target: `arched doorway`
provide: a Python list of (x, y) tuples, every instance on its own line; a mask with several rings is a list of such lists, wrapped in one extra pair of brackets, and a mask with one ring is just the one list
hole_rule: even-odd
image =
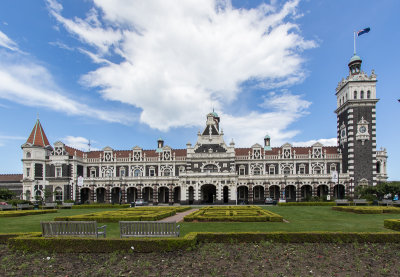
[(135, 202), (137, 198), (137, 188), (131, 187), (130, 186), (127, 190), (127, 201), (128, 203)]
[(206, 184), (201, 187), (201, 202), (203, 203), (210, 204), (215, 203), (216, 197), (216, 186), (211, 184)]
[(301, 197), (304, 202), (304, 200), (306, 201), (310, 201), (312, 197), (312, 189), (311, 185), (303, 185), (301, 188)]
[(174, 203), (180, 203), (181, 199), (181, 188), (179, 187), (175, 187), (174, 190)]
[(114, 204), (120, 204), (122, 199), (122, 192), (120, 188), (118, 187), (114, 187), (113, 189), (112, 187), (111, 194), (111, 203)]
[(226, 204), (229, 202), (229, 190), (228, 186), (224, 186), (223, 191), (223, 203)]
[(191, 186), (190, 185), (188, 192), (188, 199), (189, 205), (193, 204), (194, 202), (194, 188)]
[(278, 185), (273, 185), (269, 187), (270, 197), (275, 200), (279, 200), (280, 198), (280, 189)]
[(153, 202), (153, 188), (149, 187), (144, 187), (143, 190), (142, 196), (144, 200), (150, 203), (151, 202)]
[(329, 190), (327, 185), (319, 185), (317, 188), (317, 195), (318, 197), (324, 199), (322, 200), (326, 200), (328, 193), (329, 195)]
[(80, 192), (81, 204), (89, 203), (90, 195), (90, 189), (88, 188), (82, 188)]
[(165, 187), (160, 187), (158, 191), (158, 203), (168, 203), (169, 201), (169, 188)]
[(96, 191), (96, 195), (97, 203), (105, 203), (106, 201), (105, 197), (106, 193), (106, 192), (105, 188), (101, 187), (102, 188), (97, 188)]
[(289, 185), (285, 187), (285, 198), (287, 202), (295, 202), (296, 200), (296, 189), (294, 185)]
[(25, 193), (25, 200), (26, 200), (30, 201), (31, 199), (31, 191), (29, 190), (28, 189)]
[(345, 189), (344, 185), (340, 184), (338, 184), (334, 186), (334, 194), (333, 194), (336, 199), (344, 199), (345, 195)]
[(253, 187), (253, 203), (256, 204), (264, 204), (265, 199), (264, 198), (264, 187), (258, 185)]
[(238, 203), (245, 204), (249, 203), (248, 202), (248, 187), (244, 186), (239, 186), (238, 189), (238, 196), (237, 194)]

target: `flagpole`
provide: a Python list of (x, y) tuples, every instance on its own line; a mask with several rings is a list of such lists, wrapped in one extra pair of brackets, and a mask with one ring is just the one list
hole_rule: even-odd
[(355, 32), (356, 34), (355, 30), (353, 33), (354, 43), (354, 55), (356, 55), (356, 39)]

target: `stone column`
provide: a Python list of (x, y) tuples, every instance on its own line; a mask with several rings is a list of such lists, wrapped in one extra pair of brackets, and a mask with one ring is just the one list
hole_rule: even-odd
[(96, 191), (95, 187), (94, 185), (90, 185), (90, 199), (91, 203), (93, 203), (97, 202)]
[(280, 199), (285, 199), (286, 195), (284, 194), (285, 190), (285, 184), (284, 183), (280, 185), (281, 189), (280, 187)]
[(334, 185), (330, 184), (330, 191), (329, 192), (331, 199), (334, 197), (335, 197), (334, 192)]
[(111, 187), (110, 185), (106, 185), (105, 192), (106, 203), (111, 204)]
[(250, 183), (248, 189), (248, 200), (249, 204), (253, 204), (254, 200), (253, 202), (254, 199), (253, 194), (253, 185), (254, 184)]
[(294, 187), (296, 187), (296, 202), (300, 202), (301, 200), (301, 188), (300, 184), (296, 184), (298, 185)]
[(137, 190), (137, 197), (136, 195), (137, 199), (141, 199), (142, 197), (142, 184), (141, 186), (140, 184), (136, 186)]
[(158, 188), (157, 184), (154, 184), (153, 187), (153, 206), (157, 206), (158, 204)]
[(268, 185), (264, 185), (264, 198), (266, 198), (270, 197), (270, 194)]
[(121, 187), (121, 203), (123, 204), (127, 203), (127, 195), (126, 188), (126, 184), (122, 184)]
[(181, 193), (180, 196), (180, 204), (183, 205), (187, 205), (188, 203), (188, 188), (185, 186), (180, 186)]
[(194, 203), (192, 203), (196, 205), (201, 204), (201, 186), (200, 188), (199, 184), (195, 184), (194, 186), (193, 184), (194, 192)]
[(173, 205), (174, 203), (174, 196), (173, 185), (171, 184), (167, 187), (169, 187), (169, 205)]

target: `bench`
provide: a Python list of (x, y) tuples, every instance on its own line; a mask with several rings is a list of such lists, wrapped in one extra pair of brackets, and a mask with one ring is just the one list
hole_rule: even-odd
[(57, 207), (57, 203), (45, 203), (42, 205), (42, 209), (49, 208), (51, 208), (56, 209)]
[(393, 205), (397, 207), (400, 206), (400, 200), (395, 200), (394, 202), (393, 200)]
[(14, 210), (16, 209), (12, 206), (14, 205), (8, 204), (6, 205), (0, 205), (0, 210), (4, 211), (5, 210)]
[(350, 202), (346, 199), (337, 199), (335, 200), (336, 204), (337, 205), (350, 205)]
[(168, 222), (146, 221), (119, 221), (120, 231), (120, 238), (127, 237), (179, 237), (180, 231), (180, 225), (177, 225), (176, 222)]
[(71, 209), (74, 204), (75, 203), (63, 203), (62, 206), (59, 207), (63, 208), (67, 208)]
[(27, 209), (33, 209), (33, 206), (32, 206), (28, 204), (17, 204), (17, 210), (20, 209), (20, 210)]
[(393, 201), (389, 199), (383, 199), (383, 200), (378, 202), (378, 205), (387, 205), (385, 206), (393, 205)]
[(368, 201), (365, 199), (353, 199), (354, 206), (355, 205), (359, 205), (357, 204), (364, 205), (368, 205)]
[(45, 237), (69, 236), (80, 237), (88, 237), (92, 236), (97, 238), (102, 235), (105, 239), (106, 235), (106, 225), (100, 226), (102, 227), (97, 227), (97, 221), (53, 221), (51, 222), (41, 222), (42, 234)]

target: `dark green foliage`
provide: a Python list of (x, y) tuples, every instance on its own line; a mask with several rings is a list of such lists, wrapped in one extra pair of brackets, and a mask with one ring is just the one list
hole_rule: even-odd
[(7, 200), (5, 201), (12, 199), (15, 195), (16, 194), (8, 189), (3, 189), (5, 188), (1, 189), (0, 190), (0, 199), (3, 200)]
[(384, 222), (384, 227), (390, 229), (398, 231), (400, 231), (400, 220), (398, 219), (385, 219)]
[(28, 204), (32, 205), (32, 202), (31, 202), (27, 200), (11, 199), (13, 200), (8, 200), (7, 203), (13, 205), (13, 206), (17, 206), (17, 204)]
[(335, 202), (288, 202), (284, 203), (278, 203), (278, 206), (334, 206), (336, 205)]
[(364, 187), (360, 186), (356, 187), (356, 193), (359, 197), (360, 198), (364, 198), (370, 201), (377, 200), (375, 199), (381, 200), (383, 199), (385, 195), (390, 194), (393, 196), (396, 194), (400, 195), (400, 182), (389, 182), (385, 183), (381, 183), (375, 186), (366, 186)]
[(387, 213), (400, 214), (400, 208), (393, 207), (373, 206), (362, 207), (350, 206), (335, 206), (331, 208), (334, 209), (332, 210), (351, 212), (361, 214), (378, 214)]

